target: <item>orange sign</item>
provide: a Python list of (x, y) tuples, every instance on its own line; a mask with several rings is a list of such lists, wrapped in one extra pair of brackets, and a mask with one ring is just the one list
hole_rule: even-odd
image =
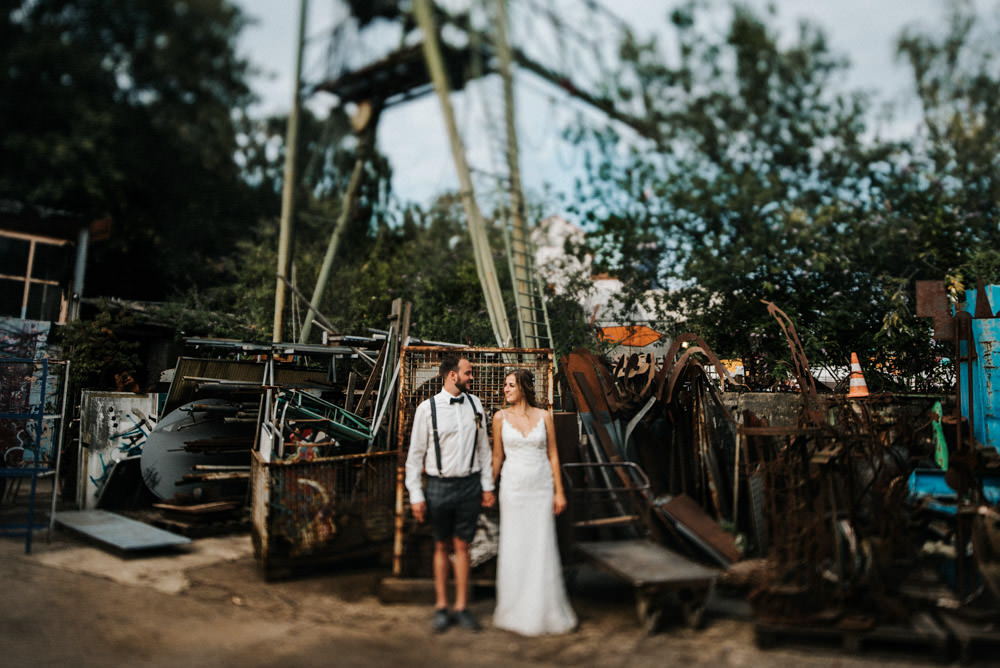
[(632, 326), (610, 326), (600, 328), (600, 338), (605, 341), (618, 345), (636, 347), (643, 347), (656, 342), (664, 336), (646, 325), (634, 325)]

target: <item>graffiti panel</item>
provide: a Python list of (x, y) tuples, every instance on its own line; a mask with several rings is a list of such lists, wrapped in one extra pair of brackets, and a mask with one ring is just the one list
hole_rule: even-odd
[(113, 468), (119, 461), (141, 454), (142, 448), (156, 421), (159, 394), (84, 391), (81, 398), (80, 425), (81, 457), (77, 490), (77, 505), (83, 509), (96, 509), (99, 496)]
[(62, 417), (62, 400), (67, 366), (65, 362), (53, 360), (29, 360), (0, 357), (0, 467), (11, 468), (39, 467), (53, 468), (60, 421)]
[(47, 356), (48, 339), (51, 323), (47, 321), (37, 321), (8, 317), (0, 317), (0, 358), (12, 358), (35, 359)]

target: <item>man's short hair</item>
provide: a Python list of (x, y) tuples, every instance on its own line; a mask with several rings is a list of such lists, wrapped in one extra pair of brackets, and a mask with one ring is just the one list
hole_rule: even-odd
[(443, 380), (452, 371), (458, 372), (459, 361), (465, 357), (456, 353), (446, 353), (441, 361), (439, 369), (439, 375)]

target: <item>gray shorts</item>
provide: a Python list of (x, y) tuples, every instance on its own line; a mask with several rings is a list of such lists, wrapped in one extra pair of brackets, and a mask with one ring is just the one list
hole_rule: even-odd
[(475, 534), (478, 517), (481, 511), (482, 489), (479, 472), (464, 477), (448, 478), (428, 476), (425, 494), (430, 523), (435, 541), (443, 542), (455, 537), (466, 542), (471, 542)]

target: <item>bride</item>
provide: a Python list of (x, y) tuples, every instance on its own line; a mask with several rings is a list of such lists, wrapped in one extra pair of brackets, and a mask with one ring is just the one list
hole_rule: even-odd
[(567, 599), (562, 573), (554, 518), (566, 508), (567, 503), (562, 484), (552, 416), (536, 405), (532, 373), (519, 369), (507, 375), (503, 388), (506, 409), (496, 412), (493, 421), (493, 472), (502, 477), (499, 492), (500, 519), (494, 626), (526, 635), (568, 632), (576, 626), (577, 619)]

